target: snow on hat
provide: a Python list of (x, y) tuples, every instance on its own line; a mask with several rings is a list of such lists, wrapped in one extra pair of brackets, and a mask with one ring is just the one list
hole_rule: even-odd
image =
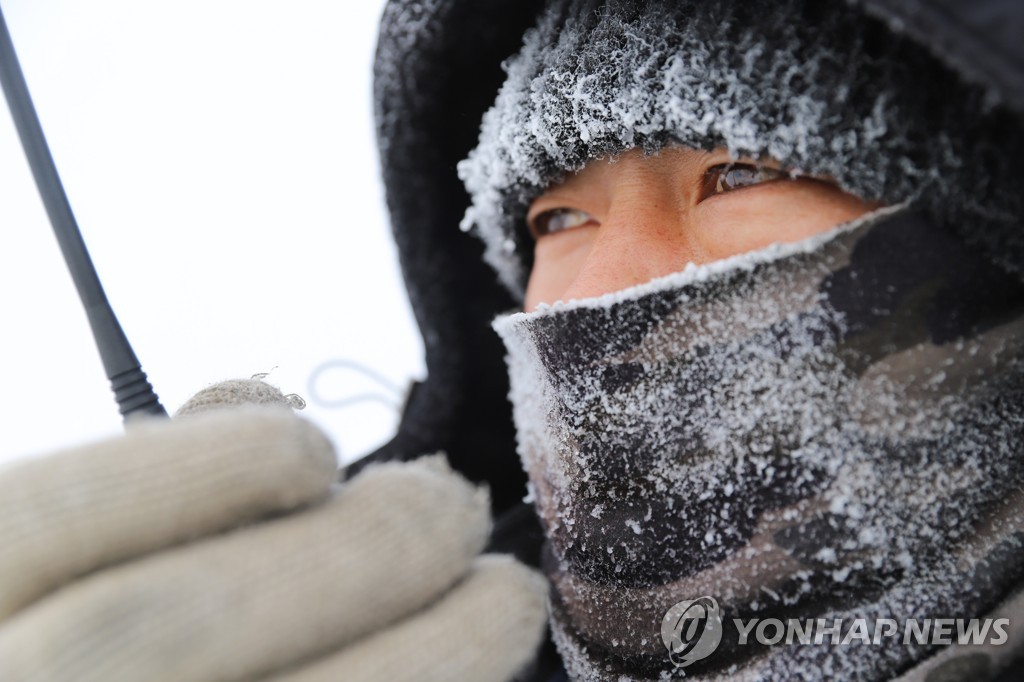
[[(844, 3), (807, 0), (716, 1), (684, 0), (552, 0), (525, 38), (522, 50), (505, 64), (507, 79), (482, 123), (479, 144), (458, 167), (472, 200), (461, 227), (476, 230), (486, 243), (485, 256), (508, 289), (521, 298), (532, 261), (532, 241), (524, 222), (529, 203), (545, 188), (591, 160), (637, 147), (652, 153), (673, 142), (699, 149), (727, 148), (733, 156), (770, 157), (792, 171), (832, 177), (844, 189), (866, 199), (894, 203), (910, 200), (945, 222), (959, 222), (966, 216), (1019, 226), (1024, 160), (1004, 147), (1021, 149), (1021, 128), (998, 109), (981, 88), (965, 84), (916, 44)], [(1018, 229), (976, 231), (1011, 268), (1023, 251)], [(1016, 183), (1014, 191), (1007, 191), (1006, 181)]]

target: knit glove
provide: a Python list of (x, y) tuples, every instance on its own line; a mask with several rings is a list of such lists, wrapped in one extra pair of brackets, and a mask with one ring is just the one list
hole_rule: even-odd
[[(281, 405), (285, 398), (275, 389), (253, 381), (224, 383), (197, 396), (172, 420), (144, 420), (131, 426), (126, 435), (0, 470), (0, 680), (90, 681), (335, 680), (487, 681), (509, 679), (532, 658), (544, 632), (546, 590), (543, 578), (506, 556), (479, 556), (489, 532), (488, 495), (451, 471), (441, 457), (371, 467), (339, 487), (333, 447), (319, 430)], [(271, 404), (209, 410), (240, 399)]]

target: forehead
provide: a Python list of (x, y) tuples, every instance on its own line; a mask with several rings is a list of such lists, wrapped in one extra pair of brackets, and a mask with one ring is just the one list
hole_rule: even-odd
[(583, 167), (566, 175), (549, 186), (544, 193), (575, 190), (590, 186), (605, 185), (637, 178), (637, 176), (659, 176), (670, 177), (703, 172), (709, 160), (727, 160), (728, 152), (724, 149), (711, 152), (675, 145), (652, 153), (648, 153), (636, 148), (625, 151), (619, 154), (592, 159), (585, 163)]

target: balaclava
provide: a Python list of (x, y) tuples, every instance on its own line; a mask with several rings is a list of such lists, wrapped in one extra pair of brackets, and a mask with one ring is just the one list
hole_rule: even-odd
[[(838, 2), (640, 2), (553, 1), (507, 67), (508, 79), (483, 124), (480, 145), (459, 168), (473, 200), (465, 225), (478, 229), (505, 284), (518, 292), (531, 262), (521, 219), (532, 196), (587, 161), (639, 146), (652, 154), (669, 143), (772, 158), (791, 170), (833, 177), (845, 190), (895, 206), (821, 236), (686, 270), (619, 293), (502, 317), (495, 324), (507, 348), (519, 449), (549, 542), (553, 633), (571, 677), (588, 680), (657, 680), (695, 674), (753, 679), (890, 679), (918, 665), (981, 680), (1022, 650), (1015, 630), (1005, 644), (950, 661), (935, 653), (942, 639), (904, 639), (906, 619), (970, 619), (1017, 604), (1024, 568), (1024, 296), (1020, 272), (1022, 141), (1019, 122), (977, 88), (961, 83), (920, 49)], [(709, 597), (722, 623), (718, 651), (694, 654), (678, 627), (661, 630), (674, 604)], [(809, 644), (741, 643), (732, 619), (841, 623), (837, 638), (827, 630)], [(886, 618), (900, 624), (895, 634), (874, 628)], [(869, 628), (864, 642), (854, 625), (859, 617)]]

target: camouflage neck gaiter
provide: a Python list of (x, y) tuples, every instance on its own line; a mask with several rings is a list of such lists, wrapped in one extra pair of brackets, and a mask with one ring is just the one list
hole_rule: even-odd
[[(619, 293), (502, 317), (494, 324), (507, 345), (519, 447), (549, 542), (554, 636), (571, 677), (582, 680), (660, 680), (686, 676), (758, 679), (891, 679), (937, 653), (944, 640), (903, 639), (906, 619), (976, 619), (1009, 598), (1024, 580), (1024, 286), (972, 247), (913, 211), (885, 211), (828, 234), (681, 272)], [(716, 651), (677, 669), (662, 636), (662, 620), (674, 604), (703, 597), (714, 598), (724, 624)], [(733, 619), (754, 620), (841, 620), (844, 639), (854, 619), (893, 619), (898, 632), (841, 644), (826, 631), (819, 643), (742, 641)], [(1018, 629), (1004, 646), (972, 659), (973, 671), (995, 670), (1020, 649)]]

